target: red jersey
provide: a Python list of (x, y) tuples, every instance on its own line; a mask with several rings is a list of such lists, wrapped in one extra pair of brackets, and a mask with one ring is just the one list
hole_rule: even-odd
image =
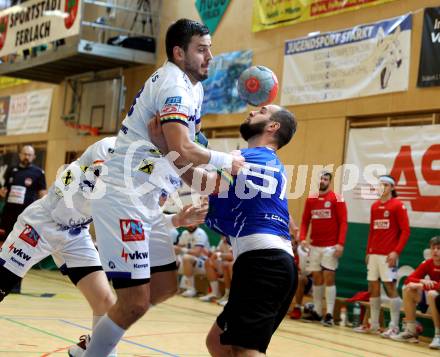
[(302, 241), (306, 239), (309, 225), (311, 221), (311, 245), (321, 247), (333, 246), (337, 244), (344, 245), (347, 231), (347, 210), (346, 205), (342, 197), (337, 195), (332, 191), (322, 195), (308, 197), (306, 202), (301, 224), (300, 233), (300, 240)]
[(387, 255), (394, 251), (400, 255), (405, 246), (410, 234), (410, 230), (408, 216), (406, 208), (402, 202), (397, 198), (392, 198), (383, 203), (379, 200), (374, 203), (371, 208), (370, 227), (367, 248), (367, 254), (372, 254)]
[[(436, 283), (432, 290), (440, 290), (440, 265), (435, 265), (433, 259), (428, 259), (420, 264), (414, 272), (409, 275), (405, 281), (405, 285), (411, 282), (415, 283), (419, 283), (421, 279), (425, 279), (426, 276), (429, 276), (430, 280), (435, 281)], [(430, 289), (425, 288), (426, 291)]]

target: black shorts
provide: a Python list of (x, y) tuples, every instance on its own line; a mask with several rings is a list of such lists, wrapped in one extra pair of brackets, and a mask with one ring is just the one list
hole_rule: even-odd
[(259, 351), (265, 353), (273, 334), (285, 316), (296, 291), (298, 279), (297, 270), (292, 256), (280, 249), (266, 249), (246, 252), (239, 256), (234, 264), (229, 298), (224, 310), (217, 318), (217, 324), (224, 331), (220, 336), (221, 345), (231, 345)]

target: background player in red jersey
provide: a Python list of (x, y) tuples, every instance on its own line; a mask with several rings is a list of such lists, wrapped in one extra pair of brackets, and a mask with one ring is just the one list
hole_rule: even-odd
[[(330, 172), (325, 171), (321, 173), (320, 182), (319, 194), (310, 196), (306, 202), (301, 224), (300, 235), (301, 243), (305, 249), (309, 248), (309, 244), (306, 240), (308, 228), (310, 223), (312, 227), (311, 231), (310, 264), (308, 270), (312, 272), (313, 276), (313, 293), (314, 311), (307, 319), (313, 321), (321, 321), (326, 326), (333, 326), (333, 313), (336, 295), (335, 274), (338, 264), (338, 259), (342, 255), (347, 229), (347, 210), (346, 205), (342, 198), (333, 192), (330, 188), (332, 176)], [(327, 308), (325, 317), (322, 320), (322, 302), (325, 288), (325, 293)]]
[(429, 347), (433, 349), (440, 349), (440, 313), (435, 303), (440, 291), (440, 236), (432, 237), (430, 241), (431, 258), (421, 263), (418, 267), (405, 281), (406, 286), (403, 290), (403, 298), (406, 324), (404, 331), (397, 335), (391, 337), (393, 340), (405, 342), (418, 343), (418, 338), (416, 327), (416, 309), (417, 305), (422, 299), (423, 294), (426, 294), (428, 305), (429, 305), (435, 328), (435, 335)]
[(370, 228), (367, 246), (366, 258), (368, 287), (370, 295), (371, 326), (361, 326), (355, 329), (355, 332), (379, 334), (380, 330), (379, 319), (381, 303), (380, 294), (380, 280), (384, 284), (387, 294), (390, 299), (390, 303), (391, 321), (388, 329), (380, 335), (383, 337), (388, 338), (399, 333), (399, 321), (401, 300), (398, 294), (396, 284), (398, 265), (398, 259), (406, 244), (410, 234), (409, 222), (407, 211), (403, 203), (397, 198), (397, 194), (395, 190), (395, 179), (388, 175), (384, 175), (379, 177), (381, 196), (371, 207)]

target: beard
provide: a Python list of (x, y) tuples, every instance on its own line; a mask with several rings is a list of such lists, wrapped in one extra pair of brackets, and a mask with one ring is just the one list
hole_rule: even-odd
[(184, 63), (185, 71), (189, 76), (189, 77), (194, 79), (199, 82), (204, 80), (208, 78), (208, 72), (204, 73), (201, 73), (198, 65), (186, 59)]
[(327, 190), (327, 189), (329, 185), (328, 184), (326, 185), (321, 183), (320, 186), (320, 191), (324, 191)]
[(264, 129), (267, 123), (265, 122), (261, 122), (252, 124), (248, 122), (245, 122), (240, 125), (240, 133), (243, 139), (246, 141), (255, 136), (260, 135), (264, 132)]

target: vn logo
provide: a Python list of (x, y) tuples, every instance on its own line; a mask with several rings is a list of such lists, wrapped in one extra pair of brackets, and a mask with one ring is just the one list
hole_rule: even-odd
[(440, 186), (440, 170), (434, 168), (440, 159), (440, 144), (433, 144), (426, 150), (421, 159), (421, 165), (416, 167), (420, 169), (419, 176), (416, 175), (415, 166), (410, 145), (403, 145), (400, 150), (395, 160), (390, 174), (395, 178), (397, 183), (402, 180), (406, 184), (398, 184), (396, 188), (400, 198), (409, 202), (413, 211), (424, 212), (440, 212), (440, 195), (423, 195), (420, 190), (418, 176), (423, 178), (427, 185), (436, 186)]
[(37, 245), (40, 238), (39, 234), (36, 231), (33, 227), (27, 224), (26, 224), (24, 230), (20, 233), (19, 238), (23, 240), (27, 243), (34, 247)]
[(124, 247), (121, 254), (121, 256), (127, 263), (128, 258), (130, 258), (130, 260), (138, 260), (147, 259), (148, 257), (148, 252), (140, 252), (136, 250), (135, 252), (131, 253), (126, 253)]
[(133, 241), (141, 241), (145, 240), (145, 239), (142, 222), (138, 220), (128, 219), (120, 219), (120, 227), (121, 231), (122, 241), (126, 242)]
[(26, 254), (21, 248), (19, 249), (17, 249), (14, 245), (14, 243), (12, 243), (9, 247), (9, 253), (11, 253), (11, 250), (13, 254), (27, 261), (29, 261), (31, 258), (31, 256)]

